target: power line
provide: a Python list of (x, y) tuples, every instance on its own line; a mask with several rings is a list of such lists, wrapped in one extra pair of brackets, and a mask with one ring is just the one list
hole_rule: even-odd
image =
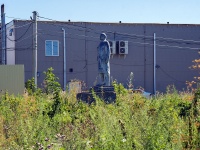
[(11, 29), (16, 29), (21, 28), (33, 23), (34, 22), (29, 22), (29, 23), (19, 26), (13, 27), (11, 27), (15, 25), (13, 25), (7, 28), (8, 29), (13, 28)]
[[(153, 38), (153, 36), (147, 36), (135, 34), (121, 33), (120, 32), (106, 31), (109, 33), (113, 33), (123, 35), (131, 36), (135, 36), (145, 38), (149, 39), (147, 38)], [(157, 37), (157, 39), (171, 40), (174, 41), (176, 40), (177, 41), (189, 42), (200, 43), (200, 41), (189, 40), (179, 39), (171, 38)], [(101, 31), (99, 30), (97, 30), (90, 28), (82, 26), (80, 26), (72, 24), (68, 24), (68, 26), (74, 26), (79, 27), (85, 29), (93, 30), (97, 31)], [(47, 19), (48, 20), (55, 21), (56, 23), (60, 22), (52, 19), (39, 16), (41, 18)]]
[[(143, 39), (153, 41), (152, 37), (154, 36), (148, 36), (133, 34), (122, 33), (110, 31), (106, 31), (109, 33), (114, 33), (114, 34), (123, 36), (127, 37), (131, 39), (138, 39), (145, 40)], [(157, 40), (161, 42), (173, 43), (170, 41), (163, 41), (159, 39), (170, 40), (171, 40), (175, 41), (173, 40), (188, 42), (184, 44), (189, 44), (200, 43), (200, 41), (187, 40), (179, 39), (169, 38), (157, 37), (156, 41)], [(62, 23), (62, 25), (58, 25), (54, 23), (50, 25), (61, 26), (61, 27), (66, 26), (68, 29), (69, 27), (67, 26), (73, 26), (81, 28), (85, 30), (86, 29), (88, 30), (99, 31), (101, 30), (97, 30), (83, 26), (80, 26), (72, 24), (63, 25)], [(199, 50), (199, 48), (183, 47), (179, 46), (163, 45), (158, 44), (155, 46), (165, 47), (176, 48), (180, 49), (184, 49)], [(153, 44), (144, 42), (146, 43), (129, 41), (130, 43), (146, 45), (150, 45), (153, 46)], [(77, 34), (75, 35), (76, 36), (87, 38), (85, 37), (90, 38), (97, 38), (97, 39), (100, 37), (88, 36)], [(56, 21), (57, 20), (50, 19), (45, 17), (37, 16), (40, 18), (47, 19), (52, 21)], [(25, 34), (28, 30), (27, 28), (27, 30), (20, 38), (16, 40), (12, 40), (7, 37), (8, 39), (12, 41), (16, 41), (20, 39)], [(66, 33), (67, 34), (72, 35), (74, 36), (74, 34)], [(52, 35), (51, 33), (51, 36), (58, 36), (56, 35)], [(195, 42), (193, 43), (187, 43), (189, 42)], [(50, 35), (50, 34), (45, 33), (45, 34)], [(80, 39), (78, 40), (82, 40), (84, 39)], [(182, 43), (177, 43), (179, 44), (181, 44)], [(58, 20), (57, 23), (59, 23)], [(32, 24), (31, 22), (30, 25)], [(92, 31), (87, 31), (90, 32)], [(98, 32), (93, 32), (96, 33)], [(93, 39), (92, 41), (94, 41)], [(176, 43), (178, 42), (174, 42)]]
[[(140, 35), (136, 34), (121, 33), (119, 32), (108, 31), (108, 33), (113, 33), (125, 36), (132, 36), (130, 37), (134, 36), (139, 37), (142, 39), (149, 39), (153, 41), (153, 36)], [(200, 44), (200, 41), (189, 40), (179, 39), (171, 38), (157, 37), (156, 40), (163, 39), (165, 40), (179, 41), (187, 42), (186, 44), (188, 44), (188, 42), (189, 42), (198, 43)], [(69, 24), (72, 26), (75, 26), (88, 29), (89, 28), (85, 27)], [(90, 28), (89, 29), (97, 31), (97, 30)], [(165, 41), (167, 42), (169, 41)]]
[[(66, 38), (79, 40), (83, 40), (90, 41), (97, 42), (97, 40), (91, 40), (83, 38), (75, 38), (71, 37), (67, 36), (69, 37), (66, 36)], [(45, 35), (43, 34), (51, 36), (58, 37), (57, 35), (47, 33), (39, 32), (38, 31), (39, 35)], [(84, 37), (89, 37), (91, 36), (78, 35), (78, 34), (75, 36)], [(74, 34), (70, 34), (66, 33), (68, 35), (72, 35)], [(61, 38), (61, 35), (60, 36)], [(99, 40), (98, 39), (98, 41), (99, 41)]]
[(48, 20), (55, 21), (57, 20), (50, 19), (45, 17), (39, 16), (36, 17), (42, 18)]
[[(177, 46), (163, 45), (157, 44), (156, 46), (164, 47), (168, 47), (182, 49), (188, 49), (195, 50), (199, 50), (200, 48), (183, 47)], [(74, 35), (82, 37), (97, 38), (98, 40), (98, 37), (91, 36), (87, 36), (78, 34), (76, 34), (66, 33), (66, 34), (71, 35), (75, 36)], [(153, 46), (153, 44), (149, 43), (144, 43), (138, 42), (128, 41), (131, 43), (145, 45), (149, 45)], [(52, 36), (57, 36), (57, 35), (45, 33), (44, 32), (41, 34), (46, 34)]]
[(11, 41), (15, 41), (16, 42), (20, 40), (28, 31), (32, 24), (33, 23), (31, 23), (25, 32), (17, 39), (13, 40), (11, 39), (7, 36), (6, 37)]
[(17, 20), (29, 20), (27, 19), (23, 19), (14, 17), (6, 16), (4, 17), (9, 18)]
[(17, 41), (10, 39), (7, 35), (8, 40), (13, 41), (16, 43), (18, 43), (33, 36), (33, 34), (30, 35), (18, 41)]
[[(146, 36), (134, 34), (129, 34), (123, 33), (111, 32), (113, 33), (121, 35), (133, 39), (138, 39), (138, 37), (143, 40), (148, 40), (152, 41), (154, 40), (150, 38), (153, 36)], [(199, 50), (199, 48), (183, 47), (177, 46), (163, 45), (157, 44), (157, 46), (164, 47), (169, 47), (173, 48), (184, 49)], [(87, 38), (85, 37), (90, 38), (97, 38), (97, 39), (100, 37), (88, 36), (77, 34), (75, 34), (65, 33), (69, 35), (82, 37)], [(153, 44), (149, 43), (134, 42), (130, 41), (129, 42), (131, 43), (145, 45), (149, 45), (153, 46)], [(162, 39), (174, 40), (176, 40), (172, 38), (168, 38), (158, 37)], [(187, 42), (198, 42), (200, 41), (187, 40), (183, 40)], [(173, 42), (167, 41), (162, 41), (158, 39), (155, 39), (161, 42), (164, 42), (171, 43)], [(89, 29), (87, 27), (79, 26), (77, 26), (85, 29)], [(44, 18), (50, 20), (55, 21), (55, 20), (43, 17), (40, 18)], [(58, 36), (56, 35), (55, 35), (44, 33), (51, 36)], [(192, 43), (184, 43), (187, 44), (194, 44)], [(182, 44), (182, 43), (175, 42), (175, 43)], [(176, 39), (178, 40), (182, 40), (184, 39)], [(81, 40), (86, 40), (84, 39), (78, 39)], [(76, 39), (71, 37), (70, 37), (72, 39)], [(135, 36), (136, 37), (131, 37), (131, 36)], [(88, 40), (91, 41), (95, 41), (93, 40)], [(73, 25), (71, 26), (75, 26), (77, 25)], [(62, 32), (58, 32), (56, 33), (60, 33)], [(67, 28), (69, 28), (68, 26)], [(93, 28), (92, 30), (94, 30)], [(63, 28), (63, 25), (62, 26)]]
[(165, 45), (161, 45), (157, 44), (156, 46), (165, 47), (175, 48), (184, 49), (196, 50), (200, 50), (200, 48), (195, 48), (187, 47), (173, 46)]
[[(96, 30), (92, 28), (84, 27), (86, 26), (81, 26), (73, 24), (62, 25), (58, 25), (58, 23), (62, 22), (60, 21), (59, 21), (52, 19), (46, 17), (38, 16), (38, 18), (42, 18), (48, 20), (56, 22), (56, 24), (54, 23), (50, 25), (52, 25), (65, 27), (70, 26), (78, 27), (83, 29), (86, 30), (84, 29), (90, 30), (97, 31), (99, 32), (93, 32), (98, 34), (100, 34), (98, 33), (106, 30)], [(160, 37), (158, 36), (156, 40), (159, 40), (162, 42), (169, 42), (171, 41), (161, 41), (163, 39), (164, 40), (178, 41), (187, 42), (184, 44), (189, 44), (200, 43), (200, 41), (188, 40), (182, 39), (168, 38), (164, 37)], [(110, 31), (106, 31), (106, 32), (114, 34), (117, 34), (125, 36), (137, 36), (135, 37), (144, 39), (145, 38), (146, 40), (150, 39), (148, 40), (153, 40), (153, 36), (149, 36), (143, 35), (133, 34), (123, 33)], [(21, 18), (18, 18), (6, 16), (6, 17), (10, 18), (19, 19)], [(194, 42), (192, 43), (187, 43), (189, 42)], [(178, 44), (180, 44), (179, 42)]]
[[(28, 46), (30, 47), (22, 47), (18, 48), (12, 47), (6, 48), (7, 51), (19, 51), (32, 50), (32, 45)], [(1, 48), (0, 50), (2, 50)]]
[(179, 41), (189, 42), (200, 43), (200, 41), (188, 40), (180, 39), (168, 38), (160, 37), (156, 37), (159, 39), (171, 40), (174, 41), (174, 40)]
[[(175, 48), (182, 49), (199, 50), (200, 50), (200, 48), (185, 47), (177, 46), (164, 45), (156, 44), (156, 46), (165, 47)], [(85, 37), (90, 38), (97, 38), (97, 39), (100, 37), (88, 36), (77, 34), (66, 33), (66, 34), (76, 36), (83, 37), (87, 38)], [(129, 43), (138, 44), (144, 45), (148, 45), (153, 46), (153, 44), (149, 43), (144, 42), (146, 43), (138, 42), (129, 41)], [(57, 35), (53, 34), (39, 32), (40, 34), (44, 34), (52, 36), (56, 36), (57, 38)], [(86, 40), (84, 39), (79, 39), (82, 40)], [(93, 40), (92, 41), (96, 41), (95, 42), (97, 41)], [(88, 40), (90, 41), (91, 41), (91, 40)]]
[[(104, 31), (106, 30), (97, 30), (92, 28), (84, 27), (86, 26), (81, 26), (73, 24), (69, 24), (71, 23), (63, 25), (62, 23), (62, 25), (58, 25), (59, 22), (60, 24), (60, 22), (55, 20), (39, 16), (40, 18), (44, 18), (49, 20), (57, 22), (56, 23), (56, 24), (54, 23), (50, 23), (48, 22), (48, 24), (61, 27), (65, 27), (64, 26), (68, 28), (70, 28), (67, 26), (72, 26), (81, 28), (82, 30), (80, 31), (85, 31), (87, 29), (87, 32), (91, 32), (92, 31), (88, 31), (88, 30), (99, 31), (97, 32), (92, 32), (97, 34), (98, 34), (102, 32), (106, 32)], [(133, 34), (123, 33), (111, 31), (106, 31), (108, 33), (117, 34), (127, 36), (134, 36), (141, 37), (143, 40), (144, 36), (146, 38), (150, 38), (150, 37), (152, 38), (153, 36), (148, 36)], [(77, 29), (75, 30), (79, 30), (81, 29)], [(46, 23), (47, 24), (46, 22), (43, 23)]]
[(160, 67), (159, 69), (166, 75), (173, 80), (178, 82), (186, 84), (185, 83), (185, 81), (182, 81), (178, 80), (165, 71)]
[[(178, 46), (163, 45), (156, 44), (158, 45), (156, 46), (165, 47), (163, 46), (174, 48), (184, 49), (199, 50), (199, 48), (184, 47)], [(193, 43), (188, 43), (189, 42), (187, 41), (191, 41), (193, 40), (184, 40), (186, 41), (188, 42), (187, 43), (174, 42), (172, 40), (172, 42), (168, 41), (162, 41), (158, 39), (156, 39), (157, 41), (171, 43), (173, 42), (173, 43), (182, 44), (184, 44), (197, 45)], [(153, 41), (153, 39), (149, 38), (145, 38), (148, 37), (152, 37), (150, 36), (144, 36), (139, 38), (142, 40), (146, 39), (145, 40)], [(137, 37), (133, 38), (134, 37), (130, 37), (131, 36), (131, 34), (128, 34), (122, 35), (124, 34), (115, 33), (123, 36), (130, 36), (128, 37), (132, 39), (139, 39)], [(132, 43), (141, 44), (148, 45), (152, 45), (154, 44), (146, 43), (137, 42), (133, 42), (129, 41)], [(135, 36), (137, 35), (132, 34), (133, 35)], [(195, 41), (193, 42), (197, 42), (199, 41)], [(97, 38), (96, 36), (95, 38)]]
[(151, 65), (153, 64), (143, 64), (139, 65), (127, 64), (121, 64), (113, 63), (109, 63), (112, 65), (125, 66), (145, 66), (149, 65), (147, 66)]

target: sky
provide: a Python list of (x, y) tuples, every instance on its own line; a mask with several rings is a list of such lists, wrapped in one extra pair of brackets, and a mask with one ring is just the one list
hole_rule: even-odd
[[(41, 17), (44, 17), (60, 21), (66, 21), (70, 20), (72, 21), (95, 22), (108, 22), (115, 23), (120, 21), (123, 23), (166, 23), (168, 22), (172, 24), (200, 24), (200, 0), (106, 0), (45, 0), (0, 0), (0, 4), (5, 4), (6, 23), (10, 22), (14, 18), (9, 18), (12, 17), (22, 19), (30, 19), (33, 11), (37, 11)], [(39, 20), (44, 20), (43, 18)]]

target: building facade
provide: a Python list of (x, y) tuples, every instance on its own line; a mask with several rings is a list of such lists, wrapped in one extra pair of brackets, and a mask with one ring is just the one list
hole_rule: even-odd
[(1, 23), (0, 24), (0, 64), (2, 64), (2, 36)]
[[(197, 74), (196, 72), (189, 69), (193, 60), (198, 58), (198, 48), (200, 48), (200, 25), (168, 24), (151, 24), (119, 23), (103, 23), (81, 22), (65, 22), (43, 21), (37, 21), (38, 50), (37, 53), (38, 75), (38, 87), (42, 84), (44, 77), (43, 71), (46, 71), (50, 67), (54, 67), (54, 72), (59, 78), (59, 82), (63, 86), (72, 80), (77, 79), (85, 82), (87, 87), (93, 86), (96, 83), (98, 75), (97, 64), (97, 47), (100, 41), (99, 36), (102, 32), (106, 33), (109, 41), (112, 41), (116, 47), (111, 47), (114, 49), (110, 60), (111, 76), (112, 80), (115, 80), (127, 87), (129, 74), (133, 71), (134, 77), (134, 81), (133, 82), (134, 88), (142, 87), (149, 92), (154, 92), (154, 80), (155, 82), (157, 91), (165, 92), (168, 85), (174, 85), (179, 90), (186, 89), (185, 81), (191, 81)], [(33, 21), (14, 20), (7, 24), (7, 64), (24, 64), (25, 70), (25, 81), (33, 77), (33, 37), (36, 33), (33, 33)], [(64, 39), (66, 44), (66, 83), (64, 83)], [(154, 62), (156, 59), (156, 76), (154, 76)], [(121, 41), (126, 44), (122, 43), (122, 47), (118, 43)], [(120, 50), (125, 44), (125, 49)], [(65, 38), (64, 37), (64, 30), (66, 31)], [(154, 56), (154, 51), (156, 48), (156, 53)]]

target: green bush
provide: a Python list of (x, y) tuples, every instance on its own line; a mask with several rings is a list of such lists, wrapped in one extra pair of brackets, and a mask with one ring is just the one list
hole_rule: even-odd
[(49, 67), (45, 73), (44, 71), (45, 76), (43, 84), (43, 88), (45, 93), (48, 94), (54, 93), (54, 92), (62, 90), (61, 89), (61, 87), (58, 81), (57, 81), (59, 78), (55, 76), (55, 74), (53, 72), (54, 69), (51, 67), (50, 68)]

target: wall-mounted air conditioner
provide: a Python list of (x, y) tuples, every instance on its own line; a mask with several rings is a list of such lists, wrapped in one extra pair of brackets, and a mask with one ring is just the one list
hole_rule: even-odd
[(109, 41), (110, 46), (111, 54), (116, 54), (116, 41)]
[(118, 45), (117, 43), (118, 47), (118, 50), (119, 54), (128, 54), (128, 41), (123, 41), (122, 40), (118, 41)]

